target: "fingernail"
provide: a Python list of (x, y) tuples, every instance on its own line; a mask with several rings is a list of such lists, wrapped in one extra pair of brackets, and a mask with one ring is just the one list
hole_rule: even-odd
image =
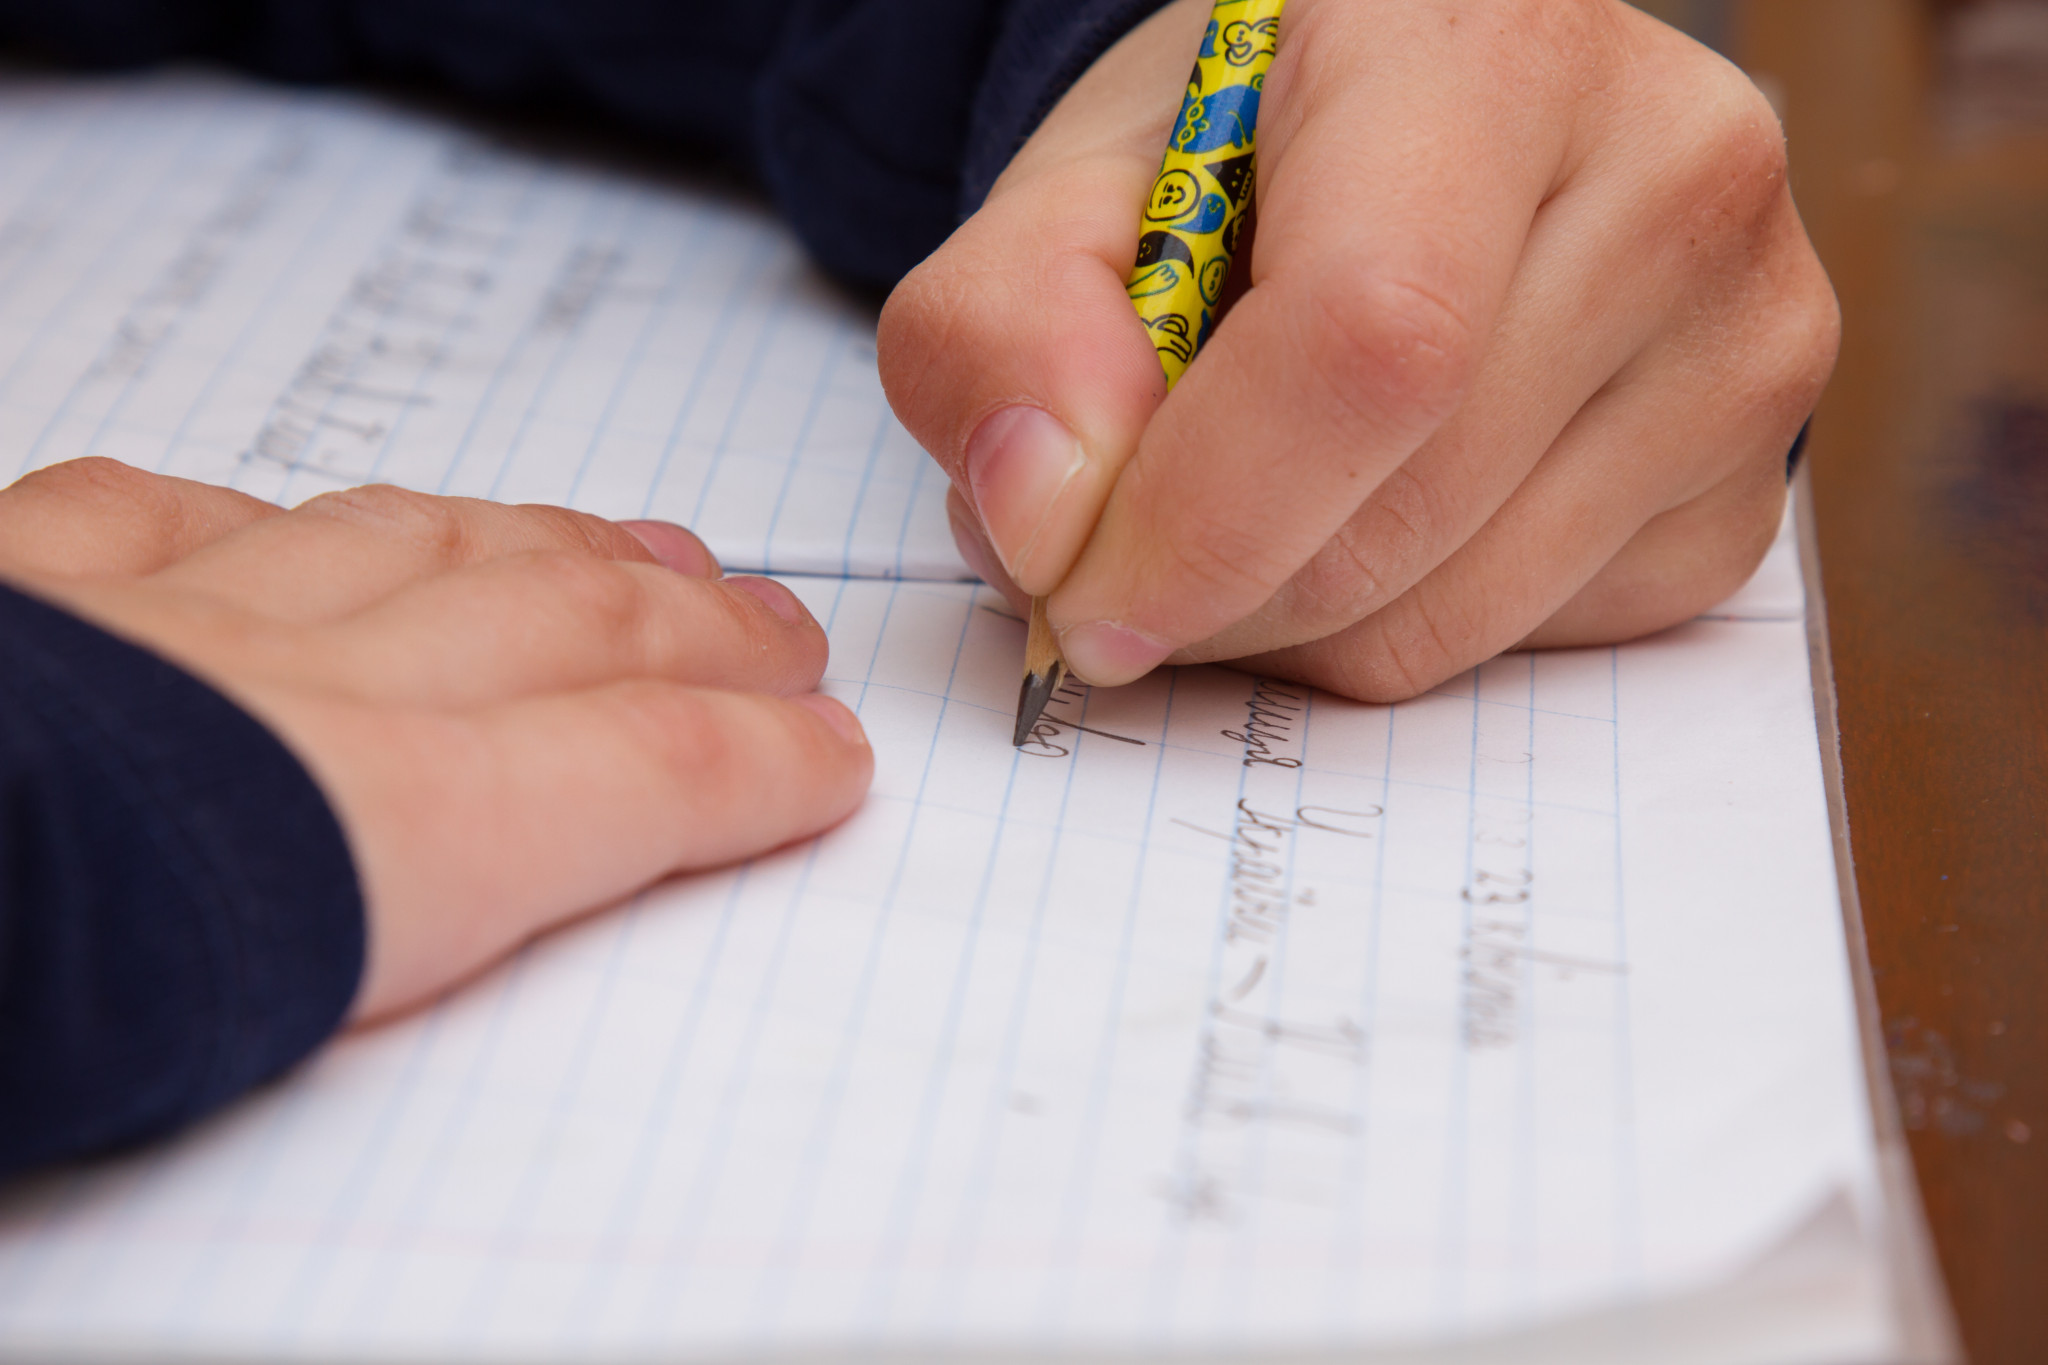
[(977, 511), (996, 552), (1013, 578), (1021, 580), (1034, 546), (1061, 494), (1086, 463), (1080, 442), (1056, 417), (1032, 405), (1013, 405), (985, 417), (968, 442), (966, 454), (967, 476)]
[(1164, 661), (1174, 648), (1117, 622), (1097, 621), (1070, 626), (1058, 632), (1060, 651), (1069, 668), (1085, 683), (1096, 685), (1119, 685), (1137, 679)]
[(825, 695), (815, 693), (794, 698), (795, 702), (818, 715), (844, 740), (851, 744), (865, 746), (868, 742), (859, 720), (847, 706)]
[(810, 619), (808, 611), (792, 591), (785, 586), (771, 579), (752, 576), (725, 578), (724, 584), (753, 596), (768, 606), (779, 617), (789, 624), (802, 624)]
[(954, 511), (949, 504), (949, 519), (957, 550), (973, 574), (985, 583), (994, 581), (995, 571), (989, 554), (981, 535), (968, 516)]
[(985, 583), (1007, 594), (1021, 591), (996, 563), (984, 534), (956, 490), (947, 500), (949, 521), (957, 548), (972, 573)]
[(715, 557), (699, 538), (683, 527), (669, 522), (650, 520), (629, 520), (617, 523), (637, 540), (663, 565), (673, 571), (695, 578), (718, 579), (723, 570)]

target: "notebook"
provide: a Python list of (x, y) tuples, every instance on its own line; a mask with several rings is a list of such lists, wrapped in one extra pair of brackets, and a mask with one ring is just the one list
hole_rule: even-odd
[(943, 524), (943, 484), (880, 398), (870, 315), (816, 278), (782, 228), (736, 192), (514, 143), (395, 106), (187, 74), (112, 82), (17, 81), (0, 96), (0, 446), (27, 467), (93, 452), (290, 501), (362, 480), (690, 521), (729, 565), (780, 572), (829, 630), (828, 691), (857, 709), (877, 751), (875, 790), (843, 827), (740, 867), (678, 880), (526, 949), (483, 981), (401, 1022), (341, 1039), (288, 1078), (169, 1142), (0, 1190), (0, 1356), (51, 1360), (376, 1361), (1078, 1360), (1871, 1362), (1941, 1357), (1913, 1256), (1916, 1212), (1873, 1114), (1825, 798), (1798, 552), (1789, 527), (1744, 592), (1694, 623), (1621, 648), (1504, 656), (1401, 706), (1374, 706), (1220, 668), (1166, 670), (1116, 691), (1063, 690), (1029, 746), (1008, 744), (1024, 627), (996, 594), (966, 581)]
[(654, 168), (517, 148), (460, 126), (345, 96), (287, 96), (237, 81), (182, 76), (98, 84), (15, 78), (0, 104), (0, 475), (92, 453), (290, 503), (369, 480), (499, 500), (560, 502), (612, 517), (660, 517), (702, 527), (724, 564), (744, 570), (966, 578), (943, 516), (944, 479), (889, 413), (876, 372), (873, 313), (832, 290), (758, 202)]

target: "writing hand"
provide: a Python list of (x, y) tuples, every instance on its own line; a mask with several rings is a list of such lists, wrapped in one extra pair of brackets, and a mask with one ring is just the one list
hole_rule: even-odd
[(233, 491), (86, 459), (35, 473), (0, 494), (0, 576), (187, 667), (260, 717), (304, 762), (334, 806), (356, 862), (369, 914), (369, 958), (353, 1017), (373, 1019), (435, 995), (546, 928), (620, 899), (670, 873), (728, 863), (819, 832), (860, 802), (873, 760), (852, 712), (813, 692), (827, 659), (825, 635), (788, 589), (764, 579), (727, 578), (694, 535), (662, 522), (615, 523), (562, 509), (438, 498), (380, 486), (320, 496), (289, 512)]
[(1768, 546), (1783, 506), (1785, 455), (1832, 368), (1839, 327), (1833, 296), (1790, 201), (1779, 123), (1740, 71), (1618, 0), (1290, 0), (1259, 112), (1257, 220), (1240, 249), (1236, 301), (1172, 395), (1124, 290), (1147, 197), (1210, 3), (1177, 0), (1097, 61), (1020, 151), (979, 212), (894, 292), (881, 321), (883, 376), (898, 415), (954, 479), (954, 524), (965, 554), (1016, 601), (1043, 593), (1068, 663), (1086, 682), (1121, 684), (1161, 663), (1230, 659), (1367, 700), (1406, 698), (1509, 647), (1608, 643), (1685, 620), (1738, 587)]

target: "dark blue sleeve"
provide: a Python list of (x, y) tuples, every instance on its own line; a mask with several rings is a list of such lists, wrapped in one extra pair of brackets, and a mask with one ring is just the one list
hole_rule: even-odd
[(332, 79), (355, 75), (427, 77), (477, 96), (510, 100), (565, 97), (592, 106), (643, 130), (722, 153), (753, 172), (822, 265), (849, 282), (886, 289), (938, 245), (980, 203), (999, 172), (1057, 99), (1093, 60), (1164, 0), (658, 0), (32, 0), (0, 0), (0, 37), (25, 39), (71, 60), (123, 65), (192, 54), (222, 57), (286, 79)]
[(338, 823), (306, 770), (268, 730), (205, 684), (159, 658), (39, 601), (0, 587), (0, 1175), (137, 1141), (182, 1125), (285, 1070), (320, 1044), (344, 1018), (362, 971), (366, 926), (353, 865)]
[(781, 209), (823, 265), (845, 278), (887, 288), (930, 253), (981, 203), (997, 176), (1053, 105), (1095, 58), (1166, 0), (804, 0), (758, 85), (758, 167)]
[[(1137, 25), (1165, 6), (1168, 0), (1007, 0), (1002, 31), (989, 68), (977, 88), (960, 185), (959, 208), (962, 219), (978, 208), (1002, 170), (1059, 99), (1100, 55)], [(1187, 60), (1194, 63), (1192, 41)]]

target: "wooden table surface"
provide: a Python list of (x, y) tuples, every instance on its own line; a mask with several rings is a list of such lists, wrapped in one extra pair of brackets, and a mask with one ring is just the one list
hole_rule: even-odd
[(1728, 48), (1780, 104), (1790, 141), (1795, 196), (1841, 298), (1846, 332), (1839, 368), (1815, 419), (1808, 458), (1835, 687), (1848, 836), (1891, 1080), (1958, 1327), (1975, 1365), (2048, 1362), (2048, 8), (1897, 0), (1751, 0), (1734, 8)]

